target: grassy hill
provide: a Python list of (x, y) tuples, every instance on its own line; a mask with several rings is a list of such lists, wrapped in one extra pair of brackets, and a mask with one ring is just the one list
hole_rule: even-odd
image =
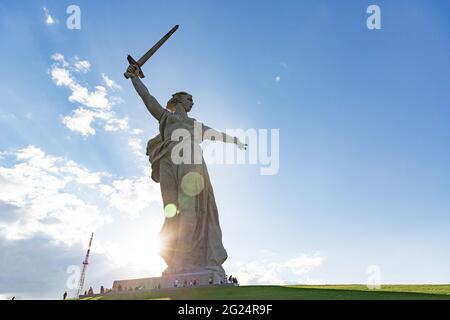
[(450, 300), (450, 285), (386, 285), (378, 290), (371, 290), (363, 285), (326, 285), (322, 286), (256, 286), (222, 287), (186, 288), (172, 289), (156, 291), (134, 292), (108, 296), (97, 296), (89, 298), (84, 298), (81, 300), (147, 300), (156, 299), (177, 300), (181, 299), (194, 300), (254, 300), (368, 300), (430, 300)]

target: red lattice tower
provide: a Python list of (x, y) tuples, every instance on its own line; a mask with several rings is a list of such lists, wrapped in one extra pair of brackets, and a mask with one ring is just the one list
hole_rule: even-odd
[(84, 260), (83, 262), (83, 266), (81, 274), (79, 281), (78, 288), (76, 294), (76, 298), (78, 298), (82, 292), (84, 284), (87, 266), (88, 266), (88, 261), (89, 255), (94, 233), (92, 233), (91, 236), (89, 243), (88, 249)]

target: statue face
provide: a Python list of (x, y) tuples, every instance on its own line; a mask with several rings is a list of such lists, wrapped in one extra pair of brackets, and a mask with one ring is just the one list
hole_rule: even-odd
[(186, 111), (187, 112), (191, 111), (193, 104), (194, 106), (193, 99), (192, 95), (186, 94), (184, 94), (183, 93), (181, 102), (183, 106)]

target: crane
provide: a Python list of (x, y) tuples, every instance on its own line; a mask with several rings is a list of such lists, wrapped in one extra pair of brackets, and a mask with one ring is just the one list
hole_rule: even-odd
[(83, 262), (83, 266), (79, 281), (78, 286), (78, 288), (76, 294), (76, 298), (78, 298), (82, 292), (83, 289), (86, 272), (87, 267), (88, 265), (88, 261), (89, 255), (94, 233), (92, 232), (88, 247), (87, 252), (85, 258)]

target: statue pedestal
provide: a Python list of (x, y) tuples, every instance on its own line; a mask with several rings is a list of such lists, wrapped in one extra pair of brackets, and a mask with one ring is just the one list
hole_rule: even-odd
[[(202, 272), (164, 275), (160, 277), (156, 277), (125, 280), (118, 280), (114, 281), (112, 289), (114, 293), (144, 290), (163, 289), (181, 287), (190, 287), (190, 282), (194, 283), (195, 280), (196, 286), (206, 286), (216, 284), (221, 284), (220, 280), (224, 280), (219, 277), (213, 272), (206, 271)], [(177, 282), (179, 286), (175, 286)]]

